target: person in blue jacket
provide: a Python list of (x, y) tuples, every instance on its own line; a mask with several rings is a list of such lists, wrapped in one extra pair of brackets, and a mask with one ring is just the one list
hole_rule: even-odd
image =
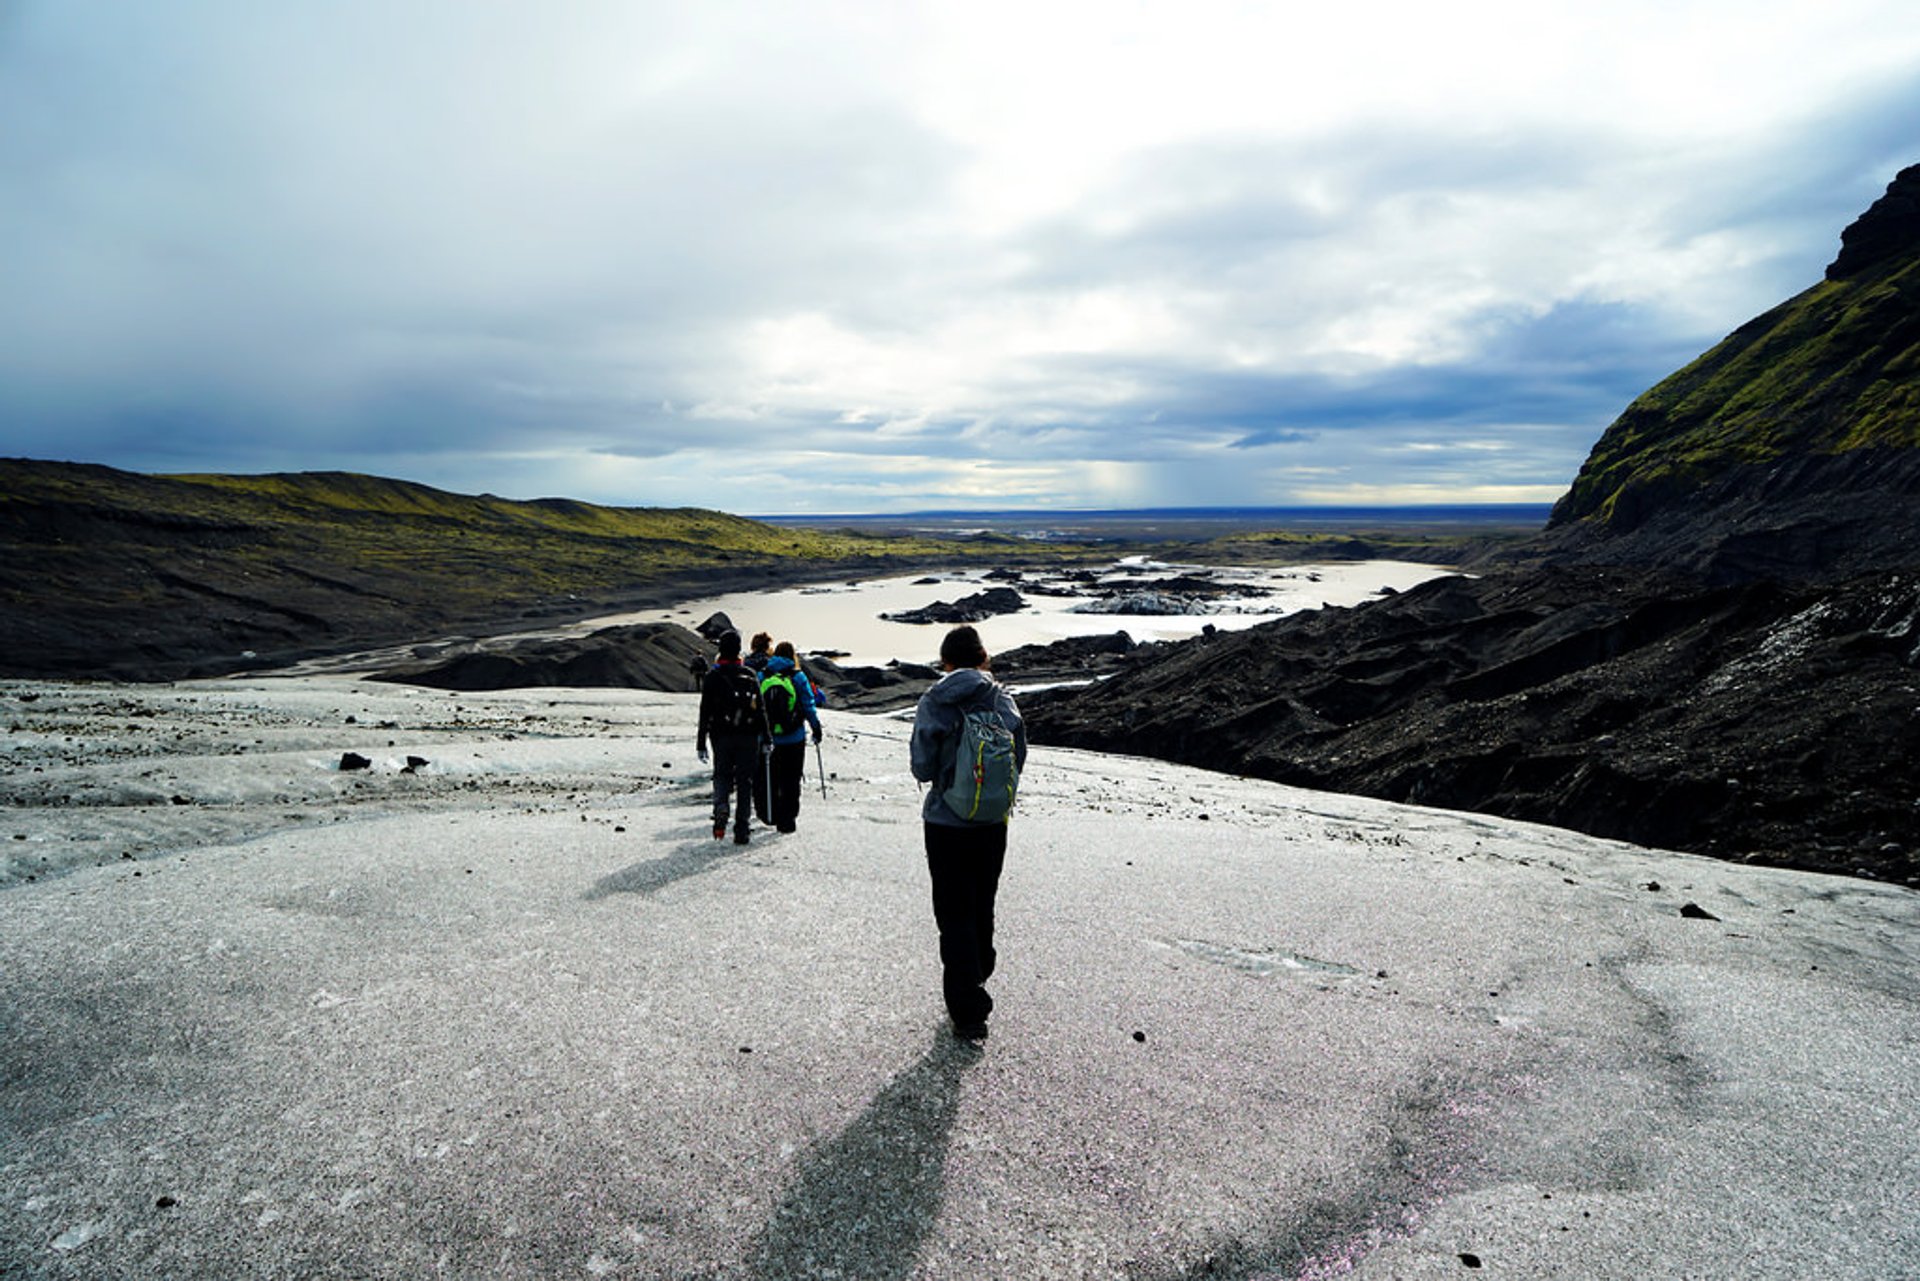
[(822, 733), (815, 690), (797, 661), (793, 643), (782, 640), (774, 649), (761, 674), (762, 701), (768, 717), (772, 747), (769, 769), (770, 796), (768, 817), (779, 832), (790, 833), (796, 831), (809, 730), (813, 742), (819, 743)]

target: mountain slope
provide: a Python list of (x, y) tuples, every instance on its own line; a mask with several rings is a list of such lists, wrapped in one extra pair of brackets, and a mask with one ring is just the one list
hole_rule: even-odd
[(1637, 398), (1604, 433), (1552, 515), (1553, 547), (1613, 563), (1652, 559), (1727, 579), (1784, 574), (1830, 578), (1909, 563), (1920, 538), (1920, 327), (1920, 165), (1900, 172), (1880, 201), (1843, 233), (1843, 249), (1822, 282), (1746, 324), (1693, 362)]
[(1034, 740), (1146, 754), (1309, 786), (1523, 818), (1670, 848), (1920, 883), (1920, 797), (1910, 781), (1920, 739), (1920, 216), (1920, 167), (1914, 167), (1849, 231), (1828, 280), (1760, 317), (1636, 401), (1604, 434), (1544, 535), (1482, 564), (1480, 577), (1442, 580), (1354, 610), (1324, 610), (1173, 649), (1134, 664), (1100, 688), (1035, 696), (1025, 703)]

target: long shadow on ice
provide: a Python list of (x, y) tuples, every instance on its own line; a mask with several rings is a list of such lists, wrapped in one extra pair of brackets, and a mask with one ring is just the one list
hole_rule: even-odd
[(956, 1042), (941, 1031), (920, 1062), (896, 1077), (842, 1133), (805, 1155), (798, 1175), (749, 1257), (750, 1275), (759, 1278), (834, 1276), (880, 1279), (905, 1277), (912, 1272), (917, 1255), (935, 1225), (941, 1206), (950, 1133), (957, 1114), (961, 1074), (980, 1057), (979, 1049)]
[(601, 878), (584, 896), (591, 902), (618, 893), (650, 894), (678, 881), (707, 872), (724, 865), (740, 851), (734, 845), (703, 841), (685, 843), (673, 853), (663, 857), (637, 863)]

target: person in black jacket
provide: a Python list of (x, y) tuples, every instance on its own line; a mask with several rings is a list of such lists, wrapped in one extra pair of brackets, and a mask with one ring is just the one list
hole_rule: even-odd
[(748, 845), (754, 776), (761, 771), (762, 748), (768, 734), (756, 674), (740, 660), (741, 639), (737, 631), (728, 631), (719, 638), (719, 658), (703, 679), (696, 740), (699, 759), (705, 764), (711, 741), (713, 769), (713, 835), (716, 840), (725, 836), (731, 811), (737, 816), (734, 828), (734, 844)]
[(747, 666), (757, 673), (763, 673), (772, 657), (773, 641), (771, 634), (763, 631), (754, 635), (751, 639), (749, 652), (743, 660)]

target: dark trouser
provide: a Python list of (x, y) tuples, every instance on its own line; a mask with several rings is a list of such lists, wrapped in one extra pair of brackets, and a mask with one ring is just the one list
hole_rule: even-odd
[(728, 825), (731, 799), (737, 811), (736, 835), (745, 835), (749, 830), (753, 777), (760, 764), (759, 738), (755, 734), (717, 733), (711, 736), (713, 771), (713, 825), (718, 830)]
[(996, 954), (993, 944), (995, 899), (1005, 856), (1007, 823), (964, 827), (925, 823), (924, 833), (943, 973), (943, 993), (949, 1013), (957, 1026), (984, 1022), (994, 1005), (983, 984), (995, 970)]
[(796, 823), (799, 810), (807, 743), (803, 742), (790, 744), (774, 743), (770, 770), (771, 774), (771, 794), (768, 818), (776, 827), (784, 828)]

